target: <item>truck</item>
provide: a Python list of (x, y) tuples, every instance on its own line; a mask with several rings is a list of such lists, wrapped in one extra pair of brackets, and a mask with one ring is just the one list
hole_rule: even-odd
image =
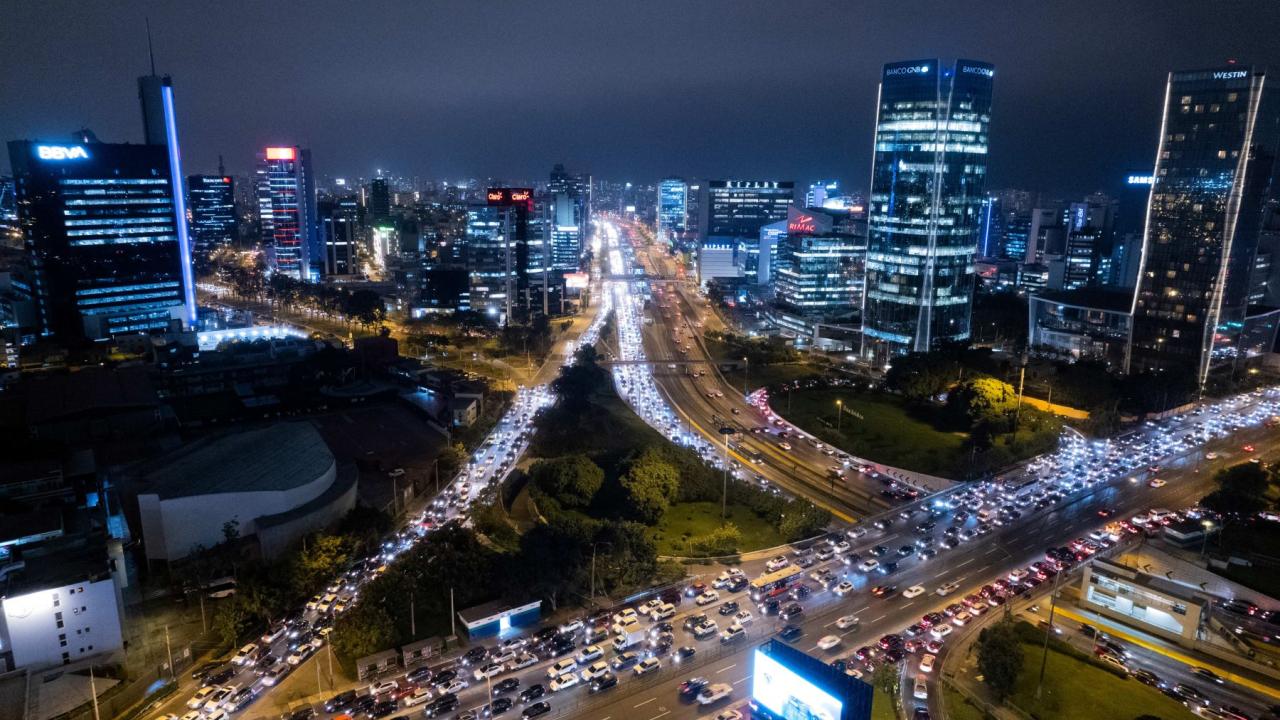
[(612, 642), (615, 652), (619, 653), (640, 644), (645, 640), (646, 634), (645, 630), (638, 621), (633, 621), (622, 626)]

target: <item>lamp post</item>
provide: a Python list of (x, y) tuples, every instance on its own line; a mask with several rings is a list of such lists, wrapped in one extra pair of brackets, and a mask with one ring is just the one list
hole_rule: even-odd
[(1203, 534), (1201, 558), (1205, 557), (1207, 550), (1207, 542), (1211, 531), (1214, 527), (1214, 523), (1210, 520), (1202, 520)]
[(749, 395), (749, 358), (745, 356), (743, 357), (744, 367), (744, 398)]
[(837, 399), (836, 404), (838, 409), (837, 416), (837, 428), (838, 432), (841, 432), (842, 419), (843, 411), (843, 403), (842, 399)]

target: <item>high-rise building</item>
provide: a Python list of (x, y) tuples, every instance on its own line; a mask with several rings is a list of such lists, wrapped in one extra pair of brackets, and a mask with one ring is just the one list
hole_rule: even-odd
[(674, 245), (687, 228), (688, 195), (689, 188), (686, 182), (680, 178), (665, 178), (658, 184), (657, 213), (657, 233), (659, 241)]
[(270, 270), (304, 281), (317, 281), (323, 270), (324, 254), (319, 238), (316, 207), (315, 179), (309, 149), (286, 147), (266, 147), (258, 158), (257, 182), (262, 244), (267, 251)]
[(195, 302), (187, 284), (190, 277), (189, 257), (180, 241), (186, 230), (180, 187), (170, 178), (171, 152), (165, 145), (107, 144), (90, 140), (87, 132), (74, 141), (53, 143), (14, 141), (7, 144), (14, 173), (18, 211), (29, 266), (33, 277), (39, 331), (42, 335), (103, 340), (117, 335), (168, 330), (191, 322)]
[(881, 344), (888, 353), (924, 351), (940, 340), (966, 340), (970, 335), (970, 320), (974, 283), (975, 229), (981, 217), (988, 152), (988, 138), (994, 69), (989, 63), (961, 59), (945, 70), (936, 59), (891, 63), (884, 67), (880, 88), (868, 217), (869, 227), (864, 318), (864, 353)]
[(1133, 337), (1129, 370), (1159, 370), (1179, 368), (1192, 372), (1202, 385), (1215, 368), (1232, 368), (1241, 357), (1237, 343), (1245, 324), (1251, 271), (1257, 247), (1266, 192), (1275, 175), (1278, 114), (1273, 92), (1263, 93), (1265, 71), (1250, 66), (1231, 65), (1221, 68), (1169, 73), (1160, 138), (1147, 215), (1138, 285), (1133, 302)]
[(193, 175), (188, 178), (188, 194), (190, 213), (190, 232), (194, 256), (204, 258), (217, 249), (233, 246), (238, 242), (238, 220), (235, 210), (234, 181), (232, 177), (223, 173), (216, 175)]
[(358, 264), (357, 251), (361, 235), (360, 231), (359, 204), (355, 196), (317, 201), (317, 206), (321, 235), (324, 247), (324, 275), (329, 276), (346, 276), (355, 274), (359, 271)]
[(552, 269), (571, 272), (578, 270), (583, 249), (583, 240), (590, 227), (591, 217), (591, 179), (589, 175), (570, 174), (562, 164), (556, 164), (551, 172), (547, 191), (550, 198), (552, 216), (550, 224), (550, 265)]
[(810, 184), (805, 197), (805, 207), (810, 208), (824, 208), (829, 199), (833, 200), (840, 197), (839, 185), (838, 181), (820, 181)]
[(368, 215), (370, 225), (379, 225), (387, 223), (391, 216), (391, 196), (388, 181), (384, 177), (371, 180), (368, 198), (369, 202)]
[(713, 180), (708, 182), (708, 219), (704, 240), (711, 241), (755, 241), (762, 226), (786, 218), (789, 206), (794, 202), (794, 182), (781, 181)]
[(681, 245), (681, 250), (691, 250), (695, 248), (698, 241), (705, 236), (704, 231), (706, 220), (705, 212), (706, 208), (707, 191), (706, 182), (691, 180), (687, 182), (686, 205), (686, 229), (684, 241)]
[(511, 235), (514, 210), (508, 206), (478, 204), (467, 207), (465, 250), (468, 279), (468, 297), (461, 308), (487, 314), (496, 320), (510, 316), (512, 299), (515, 293), (515, 275), (514, 250)]
[(778, 312), (779, 324), (799, 334), (810, 334), (812, 323), (831, 322), (847, 322), (860, 311), (863, 288), (863, 264), (866, 252), (865, 236), (834, 230), (834, 218), (818, 209), (800, 210), (793, 208), (788, 219), (786, 236), (779, 241), (777, 251), (777, 266), (773, 270)]

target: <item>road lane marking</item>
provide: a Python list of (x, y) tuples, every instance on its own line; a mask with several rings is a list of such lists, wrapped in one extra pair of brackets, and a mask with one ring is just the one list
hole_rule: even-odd
[(990, 554), (999, 550), (999, 545), (994, 545), (984, 554)]
[(959, 564), (955, 567), (961, 567), (970, 563), (974, 561), (977, 558), (971, 558)]
[(883, 619), (888, 614), (881, 614), (883, 615), (879, 616), (871, 621), (873, 623), (877, 622)]
[(736, 663), (735, 663), (719, 670), (715, 671), (717, 675), (718, 674), (725, 672), (732, 669), (736, 667)]
[(650, 718), (649, 720), (657, 720), (669, 714), (672, 712), (668, 710), (661, 713)]
[(751, 678), (749, 677), (751, 676), (743, 676), (745, 677), (739, 679), (732, 682), (733, 685), (737, 685)]
[(657, 696), (655, 696), (641, 702), (633, 706), (634, 708), (638, 708), (642, 706), (655, 701)]

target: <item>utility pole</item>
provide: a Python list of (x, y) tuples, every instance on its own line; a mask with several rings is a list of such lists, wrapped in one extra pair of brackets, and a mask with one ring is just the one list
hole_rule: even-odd
[(175, 676), (169, 629), (169, 625), (165, 624), (165, 637), (166, 649), (171, 680), (176, 680)]
[(89, 667), (89, 672), (94, 720), (100, 720), (99, 709), (96, 691), (96, 686), (92, 663)]
[(451, 632), (452, 636), (456, 637), (456, 615), (454, 611), (454, 590), (451, 586), (449, 595), (450, 599), (450, 610)]
[(433, 460), (433, 473), (435, 477), (436, 493), (439, 494), (440, 490), (440, 482), (438, 470), (438, 457)]
[(415, 604), (415, 595), (414, 590), (411, 590), (410, 597), (410, 612), (411, 632), (411, 636), (416, 638), (416, 627)]
[(838, 409), (837, 416), (837, 427), (838, 433), (841, 432), (842, 419), (843, 413), (843, 399), (837, 399), (836, 404)]
[(744, 398), (749, 395), (749, 358), (745, 356), (743, 357), (744, 364)]
[(1050, 633), (1053, 627), (1053, 621), (1055, 616), (1056, 600), (1060, 578), (1066, 569), (1055, 574), (1053, 588), (1051, 592), (1049, 617), (1045, 632), (1045, 636), (1042, 651), (1042, 660), (1036, 694), (1037, 699), (1041, 698), (1043, 689), (1043, 685), (1047, 663), (1047, 652)]
[(1018, 397), (1015, 412), (1015, 418), (1014, 431), (1016, 434), (1020, 415), (1020, 410), (1023, 396), (1023, 392), (1025, 377), (1025, 373), (1027, 362), (1027, 358), (1024, 353), (1022, 357), (1018, 390)]
[(202, 627), (202, 634), (207, 634), (208, 632), (205, 609), (204, 606), (204, 596), (203, 587), (198, 589), (198, 590)]

